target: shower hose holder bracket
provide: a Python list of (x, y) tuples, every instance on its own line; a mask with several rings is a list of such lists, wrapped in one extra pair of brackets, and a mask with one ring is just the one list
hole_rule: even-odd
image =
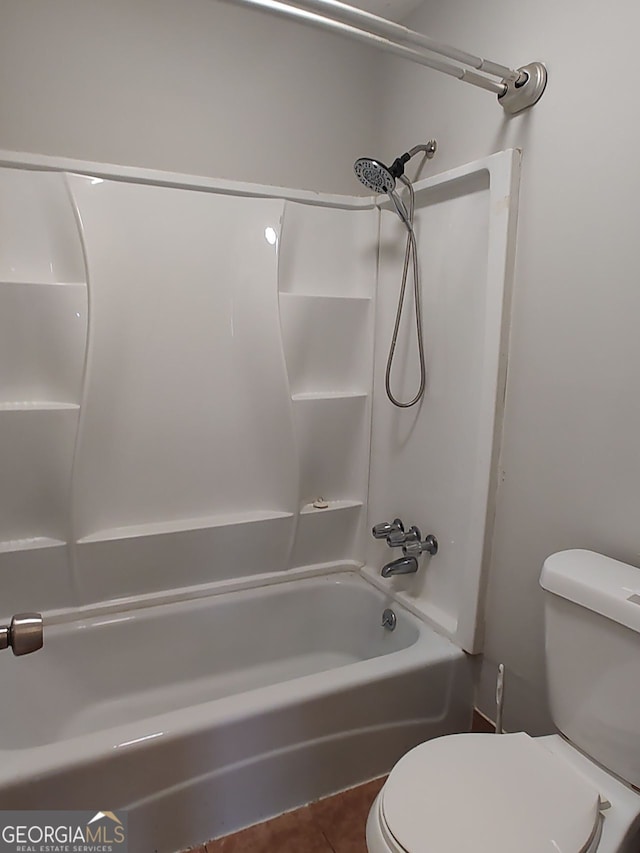
[(508, 115), (513, 115), (521, 112), (537, 103), (544, 93), (547, 82), (547, 71), (545, 65), (540, 62), (533, 62), (518, 69), (520, 75), (518, 79), (511, 81), (506, 79), (502, 81), (506, 87), (505, 93), (498, 96), (498, 101)]

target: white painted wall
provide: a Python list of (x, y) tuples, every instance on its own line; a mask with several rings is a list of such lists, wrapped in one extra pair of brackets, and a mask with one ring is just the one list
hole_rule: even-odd
[(369, 50), (302, 25), (216, 0), (28, 0), (1, 0), (0, 17), (0, 148), (73, 157), (277, 185), (352, 193), (360, 192), (352, 174), (352, 163), (370, 137), (374, 120), (370, 71), (374, 56)]
[(481, 680), (480, 705), (491, 714), (496, 662), (503, 661), (508, 669), (506, 727), (539, 731), (549, 728), (544, 686), (543, 610), (538, 578), (543, 559), (554, 550), (587, 547), (636, 564), (640, 559), (640, 374), (638, 217), (640, 184), (637, 156), (640, 126), (630, 83), (636, 73), (640, 6), (621, 0), (603, 4), (589, 0), (528, 0), (515, 4), (506, 0), (485, 0), (480, 4), (462, 0), (430, 0), (405, 22), (412, 28), (510, 65), (545, 60), (551, 73), (548, 89), (539, 105), (523, 116), (507, 119), (491, 95), (435, 73), (388, 59), (380, 67), (382, 86), (379, 156), (388, 160), (405, 148), (434, 136), (439, 142), (438, 155), (427, 169), (439, 171), (514, 145), (524, 149), (518, 244), (500, 486), (487, 606), (486, 658)]

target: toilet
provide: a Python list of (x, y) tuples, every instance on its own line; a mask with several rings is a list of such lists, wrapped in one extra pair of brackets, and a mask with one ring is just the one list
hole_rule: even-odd
[(545, 562), (540, 581), (545, 593), (545, 625), (547, 676), (551, 713), (560, 734), (533, 738), (522, 732), (500, 735), (470, 733), (435, 738), (412, 749), (395, 765), (370, 811), (367, 823), (368, 853), (597, 853), (640, 853), (640, 569), (585, 550), (571, 550), (552, 555)]

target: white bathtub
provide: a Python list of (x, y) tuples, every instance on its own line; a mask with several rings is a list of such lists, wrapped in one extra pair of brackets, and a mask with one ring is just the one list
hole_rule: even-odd
[[(17, 660), (7, 653), (0, 656), (0, 808), (129, 809), (131, 853), (173, 851), (224, 834), (384, 773), (405, 751), (423, 739), (469, 728), (471, 708), (471, 683), (468, 663), (461, 651), (351, 571), (45, 626), (45, 649)], [(392, 633), (381, 626), (381, 611), (391, 604), (397, 615), (397, 628)]]

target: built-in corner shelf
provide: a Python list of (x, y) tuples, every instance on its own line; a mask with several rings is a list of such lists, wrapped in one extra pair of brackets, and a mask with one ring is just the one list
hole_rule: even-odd
[(0, 554), (34, 550), (57, 547), (66, 545), (65, 541), (49, 537), (30, 537), (17, 539), (0, 541)]
[(67, 543), (61, 539), (45, 536), (27, 536), (20, 538), (6, 539), (0, 540), (0, 622), (4, 623), (14, 614), (18, 612), (38, 610), (44, 611), (69, 606), (71, 602), (69, 587), (69, 571)]
[(280, 312), (283, 341), (291, 391), (294, 400), (312, 394), (335, 395), (339, 393), (349, 396), (354, 390), (369, 389), (371, 381), (372, 323), (371, 297), (294, 294), (280, 293)]
[(279, 290), (288, 293), (313, 294), (367, 296), (374, 291), (376, 268), (377, 239), (379, 215), (376, 209), (341, 209), (287, 201), (285, 205), (279, 261)]
[(58, 602), (64, 595), (55, 585), (67, 586), (66, 541), (69, 524), (67, 509), (76, 436), (78, 427), (87, 336), (88, 294), (82, 242), (63, 173), (4, 168), (0, 170), (0, 220), (2, 224), (2, 249), (0, 253), (0, 465), (3, 480), (0, 492), (0, 544), (3, 596), (2, 605), (15, 606), (32, 596), (35, 574), (46, 567), (49, 588), (46, 598)]
[(328, 506), (319, 508), (312, 503), (306, 504), (300, 509), (300, 515), (328, 515), (335, 512), (357, 508), (362, 508), (363, 504), (362, 501), (346, 500), (327, 501)]
[(326, 301), (328, 303), (339, 303), (352, 302), (364, 306), (371, 302), (372, 297), (367, 295), (355, 295), (347, 293), (341, 294), (306, 293), (302, 292), (284, 292), (280, 291), (279, 296), (280, 302), (286, 304), (289, 300), (293, 305), (297, 302), (303, 304), (305, 300), (310, 304), (315, 301), (316, 302)]
[(9, 280), (0, 280), (0, 288), (7, 287), (25, 288), (44, 287), (71, 287), (86, 288), (86, 282), (82, 281), (31, 280), (26, 280), (13, 279)]
[(53, 411), (76, 411), (80, 409), (79, 404), (59, 401), (8, 401), (4, 402), (0, 402), (0, 412)]
[(355, 399), (363, 399), (368, 397), (367, 392), (353, 391), (326, 391), (321, 392), (312, 391), (296, 393), (292, 395), (292, 402), (298, 402), (328, 400)]
[(86, 345), (88, 302), (86, 283), (24, 279), (0, 279), (0, 390), (3, 398), (0, 407), (5, 410), (32, 411), (62, 409), (76, 405), (80, 398)]
[(352, 559), (357, 559), (357, 545), (362, 519), (363, 502), (354, 500), (337, 500), (328, 502), (328, 508), (317, 508), (310, 504), (304, 505), (300, 511), (292, 559), (292, 563), (294, 567)]
[[(369, 420), (372, 377), (375, 268), (378, 220), (375, 211), (364, 212), (325, 209), (286, 203), (279, 271), (279, 305), (283, 345), (291, 395), (293, 420), (299, 460), (299, 508), (291, 560), (294, 567), (360, 558), (367, 484), (367, 464), (369, 448)], [(329, 505), (325, 508), (314, 507), (312, 501), (321, 496)]]
[(294, 513), (275, 510), (255, 510), (211, 515), (204, 517), (153, 522), (100, 530), (77, 540), (76, 546), (79, 564), (91, 565), (91, 599), (99, 601), (112, 597), (114, 587), (122, 595), (134, 595), (148, 591), (150, 580), (157, 589), (204, 584), (236, 577), (280, 571), (285, 567), (294, 525)]
[(217, 514), (212, 516), (155, 522), (105, 529), (86, 536), (78, 540), (78, 544), (83, 544), (145, 537), (241, 525), (279, 519), (291, 519), (294, 515), (288, 512), (255, 510), (257, 511)]

